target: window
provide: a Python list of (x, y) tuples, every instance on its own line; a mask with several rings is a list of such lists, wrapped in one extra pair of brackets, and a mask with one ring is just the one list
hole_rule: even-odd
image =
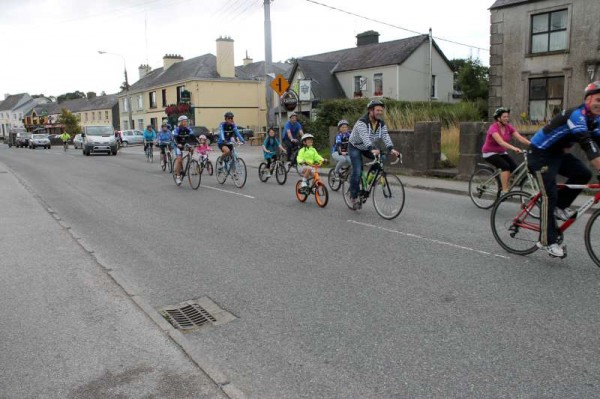
[(85, 122), (89, 121), (88, 120), (88, 114), (86, 111), (85, 116)]
[(129, 110), (129, 103), (128, 98), (124, 98), (123, 101), (123, 110), (124, 112), (128, 112)]
[(144, 120), (142, 119), (138, 119), (137, 124), (139, 130), (144, 130)]
[(165, 107), (167, 106), (167, 100), (166, 89), (162, 89), (162, 106)]
[(124, 119), (122, 124), (123, 126), (123, 130), (128, 130), (129, 128), (129, 124), (128, 120)]
[(374, 90), (373, 95), (376, 96), (382, 96), (383, 94), (383, 77), (382, 73), (376, 73), (373, 78), (373, 82)]
[(531, 29), (531, 53), (540, 53), (564, 50), (567, 49), (567, 10), (560, 10), (552, 12), (534, 15), (532, 16)]
[(137, 98), (137, 108), (138, 110), (142, 110), (143, 108), (143, 97), (140, 93)]
[(532, 121), (545, 121), (549, 120), (563, 109), (564, 81), (564, 77), (551, 77), (547, 78), (534, 78), (529, 80), (529, 119)]
[(431, 98), (437, 98), (437, 94), (436, 79), (436, 75), (432, 75), (431, 78), (431, 90), (430, 94)]
[(101, 111), (98, 111), (98, 119), (100, 122), (101, 118)]
[(157, 108), (156, 97), (156, 92), (150, 92), (149, 95), (149, 107), (152, 108)]
[(109, 119), (109, 115), (108, 111), (105, 111), (105, 120), (108, 120)]
[(92, 111), (91, 114), (91, 118), (93, 122), (95, 119), (95, 112)]
[(181, 101), (181, 95), (182, 91), (186, 88), (183, 86), (177, 86), (177, 90), (176, 88), (177, 94), (177, 103), (178, 105)]
[(156, 118), (151, 118), (150, 120), (150, 124), (156, 129), (158, 129), (159, 128), (158, 123), (158, 119)]
[(354, 76), (354, 97), (362, 97), (363, 95), (363, 90), (366, 90), (366, 78), (365, 78), (361, 76)]

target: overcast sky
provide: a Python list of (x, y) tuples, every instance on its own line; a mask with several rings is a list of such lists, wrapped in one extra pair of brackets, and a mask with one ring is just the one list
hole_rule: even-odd
[[(123, 81), (123, 58), (112, 55), (99, 55), (98, 50), (119, 54), (125, 58), (130, 84), (138, 80), (138, 65), (147, 63), (154, 69), (162, 67), (162, 57), (166, 54), (179, 54), (187, 59), (208, 53), (216, 54), (216, 39), (220, 36), (229, 36), (234, 39), (235, 65), (241, 65), (246, 52), (255, 61), (264, 60), (264, 0), (0, 0), (0, 34), (3, 49), (0, 64), (0, 100), (7, 93), (14, 94), (23, 92), (56, 96), (76, 90), (115, 93)], [(379, 42), (391, 41), (424, 33), (431, 27), (437, 43), (448, 58), (478, 58), (487, 66), (489, 62), (489, 8), (495, 0), (374, 0), (274, 0), (271, 5), (272, 47), (273, 62), (356, 46), (356, 34), (369, 30), (380, 32)], [(320, 3), (362, 16), (366, 19), (314, 3)], [(462, 43), (473, 47), (454, 44), (444, 40)]]

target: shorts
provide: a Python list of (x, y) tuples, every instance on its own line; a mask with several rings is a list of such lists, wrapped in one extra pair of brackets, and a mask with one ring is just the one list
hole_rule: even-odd
[(218, 147), (221, 151), (223, 147), (224, 146), (228, 147), (231, 152), (233, 149), (233, 144), (229, 143), (220, 143), (219, 145), (218, 143)]

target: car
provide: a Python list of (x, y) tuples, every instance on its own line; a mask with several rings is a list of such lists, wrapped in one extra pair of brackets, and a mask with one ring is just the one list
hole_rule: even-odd
[(17, 133), (16, 146), (16, 147), (21, 148), (28, 147), (29, 145), (29, 138), (30, 140), (32, 134), (27, 132)]
[(200, 135), (204, 135), (207, 137), (208, 143), (209, 145), (217, 141), (218, 135), (212, 133), (207, 127), (203, 126), (193, 126), (189, 128), (193, 131), (193, 132), (196, 137), (199, 137)]
[(129, 145), (143, 144), (143, 132), (138, 130), (123, 130), (122, 132), (121, 130), (122, 146), (124, 146), (125, 147)]
[(84, 155), (88, 156), (93, 153), (100, 152), (105, 152), (116, 156), (118, 148), (116, 139), (114, 135), (114, 130), (112, 126), (108, 125), (89, 125), (83, 127), (83, 131), (81, 135), (82, 139), (82, 150)]
[(31, 138), (29, 140), (29, 147), (30, 149), (34, 149), (38, 147), (42, 147), (45, 149), (50, 149), (51, 147), (51, 143), (49, 138), (47, 134), (33, 134)]
[(83, 148), (82, 143), (82, 138), (81, 134), (77, 134), (73, 139), (72, 141), (75, 149), (82, 148)]
[(238, 130), (244, 139), (245, 140), (249, 140), (252, 136), (253, 138), (254, 134), (253, 130), (246, 128), (238, 127)]

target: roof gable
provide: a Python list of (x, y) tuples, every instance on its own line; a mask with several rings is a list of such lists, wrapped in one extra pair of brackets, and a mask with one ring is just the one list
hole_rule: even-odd
[(304, 76), (312, 81), (311, 88), (315, 98), (321, 99), (340, 98), (344, 98), (345, 94), (335, 76), (332, 72), (338, 63), (336, 62), (326, 62), (302, 59), (298, 59), (295, 64), (291, 74), (291, 78), (295, 75), (298, 68), (302, 70)]
[(494, 9), (503, 8), (519, 5), (525, 3), (531, 3), (541, 1), (545, 1), (543, 0), (496, 0), (492, 6), (491, 5), (490, 10)]
[(9, 95), (0, 105), (0, 110), (6, 111), (10, 111), (15, 109), (21, 106), (32, 99), (27, 93), (21, 93), (14, 95)]

